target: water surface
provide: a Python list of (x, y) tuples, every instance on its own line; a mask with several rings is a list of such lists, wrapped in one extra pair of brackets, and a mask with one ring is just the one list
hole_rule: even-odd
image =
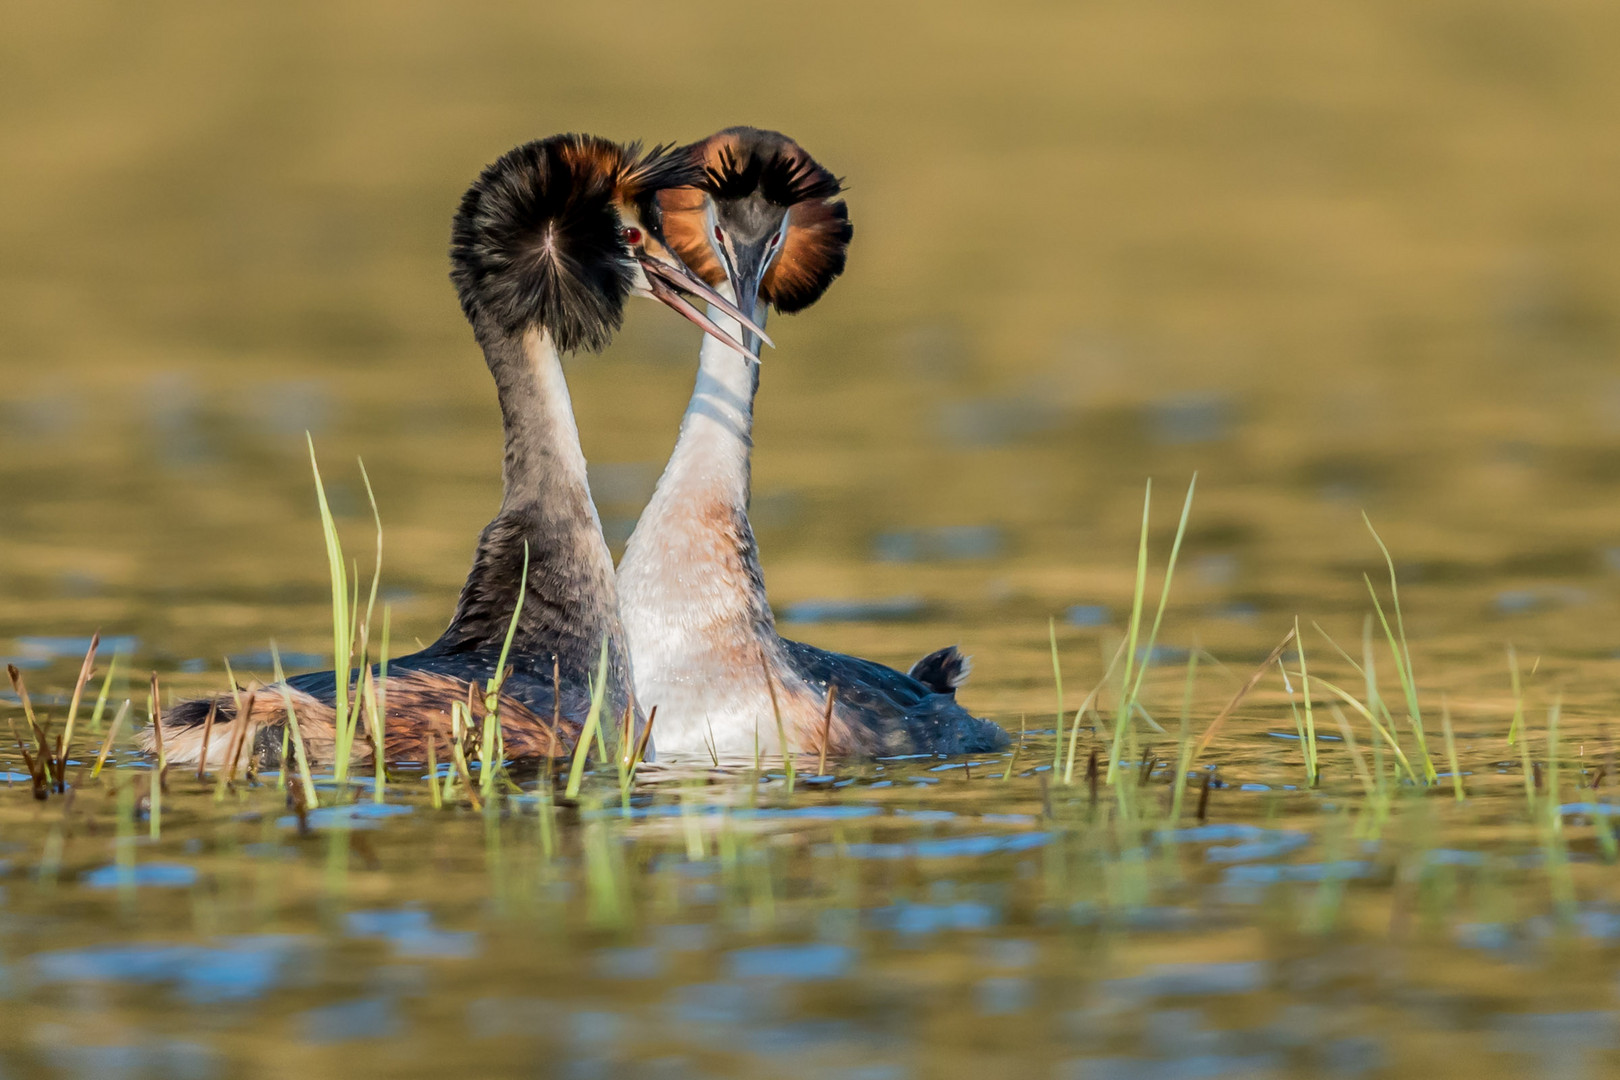
[[(1516, 647), (1539, 762), (1549, 707), (1561, 703), (1561, 804), (1598, 803), (1608, 785), (1620, 601), (1620, 379), (1616, 375), (1616, 14), (1584, 0), (1527, 6), (1431, 1), (1322, 6), (1139, 4), (506, 7), (63, 5), (9, 13), (0, 53), (7, 169), (0, 170), (0, 648), (59, 722), (89, 634), (127, 659), (111, 690), (142, 716), (148, 670), (178, 695), (269, 672), (272, 638), (291, 667), (329, 666), (328, 585), (303, 433), (313, 435), (349, 550), (368, 554), (370, 516), (354, 457), (364, 457), (385, 525), (384, 585), (397, 643), (437, 636), (498, 493), (499, 426), (488, 378), (445, 279), (448, 216), (483, 163), (517, 141), (563, 129), (685, 140), (737, 121), (781, 127), (846, 178), (857, 235), (847, 274), (811, 312), (774, 321), (758, 414), (754, 516), (773, 600), (789, 634), (899, 664), (954, 640), (978, 660), (965, 703), (1031, 735), (1006, 783), (1007, 760), (839, 765), (837, 788), (738, 775), (653, 781), (624, 820), (610, 779), (543, 853), (534, 805), (431, 811), (419, 782), (394, 785), (391, 816), (341, 816), (301, 837), (273, 777), (223, 803), (173, 775), (159, 840), (119, 841), (119, 791), (146, 790), (139, 762), (39, 804), (16, 778), (0, 795), (0, 993), (7, 996), (0, 1071), (22, 1075), (441, 1075), (447, 1070), (556, 1075), (913, 1077), (1021, 1073), (1067, 1077), (1606, 1075), (1618, 1036), (1612, 874), (1592, 813), (1571, 812), (1557, 837), (1526, 803), (1505, 651)], [(1198, 764), (1220, 769), (1205, 823), (1163, 820), (1186, 655), (1202, 649), (1189, 724), (1200, 732), (1299, 616), (1312, 670), (1361, 695), (1362, 680), (1310, 625), (1314, 620), (1360, 661), (1368, 573), (1389, 594), (1364, 510), (1392, 549), (1425, 720), (1452, 714), (1469, 800), (1457, 807), (1445, 778), (1428, 795), (1368, 800), (1346, 744), (1323, 741), (1324, 791), (1304, 792), (1301, 747), (1280, 677), (1261, 683)], [(1161, 566), (1193, 471), (1199, 492), (1143, 703), (1172, 733), (1139, 729), (1135, 752), (1161, 761), (1139, 805), (1050, 781), (1053, 618), (1071, 713), (1113, 656), (1130, 614), (1144, 481), (1155, 478), (1151, 555)], [(613, 542), (626, 537), (671, 445), (699, 343), (664, 311), (635, 310), (613, 348), (568, 369), (596, 494)], [(1406, 724), (1389, 652), (1379, 644), (1385, 695)]]

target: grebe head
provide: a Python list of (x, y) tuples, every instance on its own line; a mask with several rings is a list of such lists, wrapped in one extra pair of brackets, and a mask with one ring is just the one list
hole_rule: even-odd
[(687, 148), (686, 153), (702, 168), (702, 178), (696, 186), (666, 188), (658, 194), (667, 244), (709, 285), (729, 284), (738, 307), (752, 315), (760, 302), (790, 314), (814, 304), (844, 269), (848, 244), (853, 233), (839, 180), (791, 139), (777, 132), (734, 126)]
[(662, 188), (694, 184), (701, 179), (701, 165), (686, 154), (659, 147), (647, 153), (594, 136), (569, 134), (533, 141), (514, 148), (485, 169), (464, 195), (452, 225), (451, 274), (465, 314), (478, 333), (521, 334), (532, 328), (547, 332), (558, 351), (603, 350), (622, 322), (624, 301), (632, 294), (655, 297), (738, 349), (743, 348), (676, 292), (683, 291), (729, 309), (731, 305), (688, 271), (664, 244), (657, 195)]

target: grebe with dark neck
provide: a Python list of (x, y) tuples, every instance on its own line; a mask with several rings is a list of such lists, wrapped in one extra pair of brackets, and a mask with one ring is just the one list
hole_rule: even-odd
[[(389, 662), (384, 750), (387, 759), (424, 760), (429, 738), (446, 755), (453, 703), (469, 704), (475, 722), (482, 722), (485, 681), (494, 675), (522, 585), (526, 596), (516, 624), (498, 711), (509, 757), (550, 756), (568, 752), (585, 717), (603, 642), (610, 654), (604, 708), (612, 718), (635, 706), (630, 653), (620, 620), (613, 564), (588, 487), (584, 458), (560, 361), (563, 352), (603, 350), (621, 323), (625, 300), (632, 295), (654, 296), (713, 333), (727, 335), (675, 290), (736, 310), (689, 274), (659, 241), (657, 191), (693, 182), (701, 175), (689, 157), (657, 150), (646, 155), (600, 138), (566, 134), (517, 146), (486, 169), (463, 197), (452, 226), (451, 277), (497, 388), (504, 432), (503, 493), (499, 511), (481, 535), (451, 623), (432, 646)], [(255, 691), (249, 717), (238, 721), (235, 694), (181, 702), (164, 714), (164, 744), (169, 761), (197, 761), (209, 709), (217, 712), (206, 756), (219, 764), (236, 738), (250, 741), (262, 762), (279, 756), (286, 710), (280, 686)], [(335, 673), (327, 671), (288, 678), (286, 690), (311, 757), (329, 760), (334, 748)], [(372, 748), (361, 739), (355, 757), (369, 758)], [(231, 731), (241, 721), (250, 728), (243, 736)]]
[[(781, 753), (777, 712), (791, 751), (843, 754), (988, 752), (1007, 745), (1007, 733), (990, 721), (975, 718), (955, 701), (955, 691), (968, 672), (968, 661), (953, 646), (929, 655), (906, 673), (869, 661), (780, 638), (767, 600), (757, 546), (749, 521), (751, 430), (761, 365), (708, 335), (701, 347), (697, 379), (672, 457), (626, 548), (619, 570), (621, 609), (635, 665), (636, 694), (644, 706), (658, 708), (652, 741), (667, 757), (748, 757), (756, 751)], [(792, 140), (773, 132), (734, 127), (688, 149), (704, 170), (701, 184), (660, 192), (665, 239), (686, 264), (760, 324), (771, 307), (791, 314), (816, 302), (842, 270), (852, 230), (838, 180)], [(711, 313), (722, 327), (757, 348), (754, 335), (720, 310)]]

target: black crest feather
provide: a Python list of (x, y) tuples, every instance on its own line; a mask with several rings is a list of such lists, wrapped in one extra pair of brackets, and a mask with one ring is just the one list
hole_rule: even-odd
[(778, 206), (789, 207), (801, 202), (836, 198), (842, 191), (842, 181), (802, 150), (796, 143), (779, 133), (744, 127), (727, 129), (719, 135), (735, 140), (718, 145), (714, 160), (705, 167), (704, 187), (715, 199), (740, 199), (757, 192), (767, 201)]
[(512, 149), (488, 166), (465, 194), (452, 224), (451, 275), (467, 318), (481, 334), (486, 326), (516, 334), (533, 325), (545, 328), (560, 351), (602, 350), (620, 325), (633, 278), (632, 258), (620, 235), (619, 205), (640, 204), (659, 188), (693, 183), (701, 172), (694, 164), (659, 147), (643, 157), (635, 145), (626, 147), (594, 136), (567, 134), (529, 142)]

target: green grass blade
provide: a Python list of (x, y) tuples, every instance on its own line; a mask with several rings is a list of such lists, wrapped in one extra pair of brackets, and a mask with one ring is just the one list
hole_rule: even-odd
[(1458, 762), (1454, 733), (1447, 699), (1442, 695), (1441, 704), (1441, 715), (1444, 741), (1455, 800), (1459, 802), (1466, 801), (1462, 775)]
[(1306, 742), (1307, 736), (1304, 721), (1295, 698), (1293, 687), (1284, 663), (1279, 658), (1278, 669), (1283, 678), (1285, 690), (1288, 694), (1288, 701), (1297, 736), (1299, 740), (1306, 773), (1306, 787), (1310, 787), (1312, 774), (1309, 750)]
[(1417, 693), (1409, 646), (1404, 627), (1404, 617), (1399, 598), (1397, 576), (1391, 554), (1364, 510), (1364, 522), (1372, 535), (1384, 558), (1389, 576), (1392, 594), (1392, 606), (1395, 616), (1395, 630), (1393, 634), (1368, 576), (1367, 584), (1396, 662), (1397, 670), (1405, 696), (1410, 720), (1424, 764), (1426, 783), (1435, 784), (1438, 775), (1428, 749)]
[(101, 725), (114, 674), (122, 655), (115, 652), (109, 661), (109, 665), (100, 687), (92, 712), (89, 723), (92, 731), (98, 734), (102, 731)]
[(530, 548), (526, 539), (524, 545), (523, 571), (518, 594), (499, 657), (496, 671), (486, 685), (486, 712), (495, 713), (498, 708), (499, 689), (505, 678), (507, 663), (526, 599), (526, 590), (530, 559)]
[(1139, 699), (1143, 679), (1150, 662), (1165, 612), (1180, 552), (1185, 535), (1195, 492), (1198, 473), (1194, 472), (1190, 482), (1167, 564), (1158, 604), (1145, 647), (1146, 657), (1138, 668), (1135, 681), (1130, 690), (1130, 697), (1133, 702)]
[(1061, 667), (1055, 633), (1055, 619), (1049, 616), (1049, 641), (1056, 696), (1056, 737), (1054, 747), (1053, 772), (1057, 771), (1064, 744), (1063, 738), (1065, 713)]
[(1140, 636), (1142, 610), (1145, 591), (1152, 483), (1150, 478), (1146, 485), (1132, 609), (1127, 638), (1127, 653), (1122, 685), (1122, 698), (1117, 709), (1115, 727), (1110, 749), (1106, 780), (1109, 785), (1114, 783), (1134, 700), (1130, 693), (1137, 659), (1137, 647)]
[(1026, 720), (1025, 716), (1021, 715), (1020, 720), (1020, 734), (1011, 754), (1001, 779), (1004, 782), (1010, 780), (1014, 773), (1025, 738)]
[(352, 641), (346, 569), (340, 541), (319, 470), (311, 434), (306, 433), (329, 567), (333, 629), (335, 741), (334, 772), (339, 783), (346, 779), (349, 755), (345, 752), (344, 737), (349, 711), (349, 680), (352, 655)]
[(1341, 688), (1326, 680), (1318, 677), (1318, 684), (1336, 696), (1358, 713), (1369, 723), (1373, 730), (1391, 749), (1401, 767), (1414, 782), (1419, 782), (1417, 774), (1404, 752), (1390, 730), (1380, 723), (1372, 711)]
[(1351, 753), (1353, 763), (1366, 795), (1369, 800), (1376, 795), (1377, 785), (1357, 741), (1352, 727), (1340, 708), (1333, 703), (1330, 708), (1347, 746)]
[(1295, 644), (1299, 661), (1304, 714), (1304, 738), (1306, 742), (1306, 759), (1308, 786), (1315, 788), (1320, 783), (1319, 750), (1316, 738), (1313, 704), (1306, 656), (1302, 637), (1299, 633), (1299, 624), (1296, 616), (1295, 625)]
[(1549, 709), (1547, 743), (1547, 789), (1550, 824), (1555, 831), (1562, 829), (1562, 816), (1558, 809), (1560, 802), (1560, 724), (1562, 699), (1560, 694)]
[(1507, 746), (1513, 747), (1522, 730), (1523, 718), (1523, 704), (1520, 672), (1514, 646), (1510, 643), (1507, 647), (1512, 692), (1514, 697), (1515, 707), (1507, 739)]
[(590, 743), (600, 725), (600, 719), (607, 680), (608, 654), (608, 640), (603, 636), (596, 678), (593, 685), (591, 702), (585, 723), (579, 735), (572, 761), (566, 791), (567, 798), (577, 798), (583, 779), (585, 763)]
[[(383, 607), (382, 624), (377, 676), (373, 688), (374, 758), (374, 777), (373, 802), (384, 803), (387, 779), (386, 758), (386, 730), (387, 720), (386, 703), (390, 640), (391, 606), (385, 603)], [(430, 733), (428, 743), (433, 741)]]
[[(276, 643), (272, 640), (270, 644), (275, 682), (280, 689), (286, 715), (284, 733), (290, 740), (297, 760), (306, 807), (315, 810), (319, 805), (304, 739), (296, 717), (289, 687), (286, 682)], [(281, 772), (284, 778), (287, 765), (284, 752), (281, 764)], [(337, 682), (340, 686), (344, 680), (338, 678)]]
[(1064, 781), (1066, 785), (1073, 783), (1073, 773), (1082, 718), (1089, 707), (1094, 710), (1094, 704), (1103, 689), (1107, 684), (1125, 651), (1126, 641), (1122, 639), (1099, 682), (1094, 686), (1077, 710), (1071, 729), (1066, 762), (1064, 772)]
[(373, 516), (376, 534), (376, 541), (373, 572), (364, 617), (364, 625), (369, 628), (372, 623), (380, 582), (383, 548), (383, 532), (379, 509), (363, 460), (357, 457), (357, 461)]
[(1317, 622), (1313, 619), (1312, 626), (1317, 632), (1359, 676), (1365, 674), (1361, 666)]
[(1377, 616), (1384, 631), (1404, 694), (1410, 724), (1424, 768), (1424, 783), (1435, 784), (1438, 774), (1429, 752), (1420, 712), (1418, 708), (1415, 684), (1399, 643), (1391, 627), (1369, 577), (1364, 574), (1364, 578), (1374, 603)]
[(1170, 823), (1173, 828), (1180, 821), (1188, 772), (1191, 766), (1193, 747), (1190, 730), (1190, 717), (1198, 664), (1199, 650), (1194, 649), (1189, 652), (1188, 664), (1179, 724), (1178, 739), (1177, 771), (1174, 779)]

